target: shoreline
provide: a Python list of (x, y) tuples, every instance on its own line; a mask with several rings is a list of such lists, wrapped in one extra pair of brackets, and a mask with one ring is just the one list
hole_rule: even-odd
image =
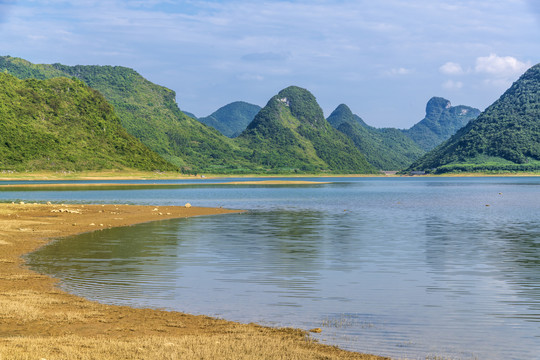
[[(540, 177), (540, 172), (504, 173), (456, 173), (413, 175), (402, 175), (392, 171), (381, 172), (381, 174), (211, 174), (189, 175), (183, 175), (176, 172), (153, 172), (131, 171), (107, 171), (69, 172), (26, 172), (22, 173), (1, 171), (0, 174), (0, 181), (101, 181), (144, 180), (148, 181), (153, 180), (159, 181), (166, 180), (208, 180), (238, 178), (285, 178), (289, 179), (302, 178), (334, 178), (338, 177), (347, 178), (380, 178), (445, 177)], [(279, 180), (282, 181), (296, 181), (294, 180)]]
[(191, 186), (204, 187), (202, 186), (247, 185), (262, 185), (266, 186), (271, 185), (277, 186), (282, 185), (314, 185), (327, 184), (331, 182), (313, 181), (287, 180), (260, 180), (256, 181), (238, 181), (230, 182), (208, 183), (201, 182), (193, 183), (106, 183), (60, 183), (48, 184), (44, 183), (40, 184), (0, 184), (0, 191), (12, 191), (21, 189), (32, 190), (60, 190), (65, 189), (70, 190), (99, 188), (103, 190), (110, 190), (128, 187), (138, 189), (167, 188), (179, 188)]
[(270, 328), (254, 324), (244, 324), (202, 316), (167, 311), (101, 304), (64, 292), (57, 287), (59, 280), (31, 271), (24, 263), (22, 256), (58, 238), (113, 227), (129, 226), (146, 222), (197, 216), (239, 213), (243, 211), (211, 208), (168, 206), (53, 204), (5, 204), (0, 205), (0, 358), (19, 359), (36, 358), (55, 359), (92, 358), (108, 360), (124, 358), (145, 359), (158, 358), (284, 359), (385, 359), (380, 357), (341, 350), (334, 346), (320, 344), (309, 337), (307, 330)]

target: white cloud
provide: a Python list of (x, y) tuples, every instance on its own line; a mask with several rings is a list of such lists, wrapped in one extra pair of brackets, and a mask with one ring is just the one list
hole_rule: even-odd
[(449, 90), (458, 90), (462, 88), (463, 87), (463, 83), (460, 81), (449, 80), (445, 82), (442, 85), (443, 88)]
[(393, 68), (389, 70), (385, 71), (385, 73), (384, 74), (388, 76), (399, 76), (408, 75), (414, 72), (414, 70), (401, 67), (397, 68)]
[(464, 73), (464, 71), (460, 64), (458, 63), (451, 62), (447, 62), (439, 68), (439, 71), (444, 74), (449, 75), (460, 75)]
[(488, 56), (476, 58), (476, 64), (474, 70), (476, 73), (485, 76), (483, 83), (489, 88), (502, 90), (507, 88), (521, 75), (531, 66), (531, 62), (523, 62), (512, 56), (499, 56), (495, 54), (491, 54)]
[(478, 57), (476, 60), (475, 72), (479, 73), (483, 73), (494, 76), (498, 78), (506, 78), (519, 76), (531, 66), (530, 62), (522, 62), (515, 58), (510, 56), (501, 57), (491, 53), (488, 57)]
[(256, 53), (251, 53), (243, 55), (240, 59), (251, 62), (279, 62), (284, 61), (288, 58), (288, 54), (277, 53), (273, 52), (260, 52)]
[(237, 76), (238, 79), (246, 81), (262, 81), (265, 79), (264, 76), (263, 76), (259, 74), (251, 74), (245, 73)]
[[(423, 113), (423, 98), (433, 95), (433, 89), (462, 89), (470, 104), (480, 108), (500, 96), (500, 89), (523, 72), (527, 64), (512, 57), (486, 56), (492, 53), (519, 55), (520, 59), (537, 59), (535, 50), (540, 28), (524, 0), (489, 2), (478, 0), (388, 0), (380, 1), (336, 0), (274, 0), (270, 1), (236, 0), (81, 0), (74, 2), (63, 0), (0, 0), (0, 47), (5, 54), (23, 57), (33, 62), (79, 64), (106, 64), (133, 67), (150, 80), (173, 89), (186, 108), (196, 113), (210, 113), (230, 99), (232, 92), (239, 99), (262, 103), (284, 84), (298, 84), (317, 92), (318, 99), (331, 104), (365, 99), (363, 115), (372, 121), (408, 121), (415, 118), (401, 110), (405, 106), (420, 99), (419, 113)], [(402, 105), (399, 111), (388, 109), (386, 101), (391, 96)], [(490, 85), (478, 90), (483, 82), (502, 85)]]

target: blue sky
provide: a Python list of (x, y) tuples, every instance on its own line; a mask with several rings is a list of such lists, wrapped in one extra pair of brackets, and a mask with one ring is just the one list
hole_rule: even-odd
[(56, 0), (0, 0), (0, 54), (21, 57), (35, 63), (120, 65), (133, 68), (151, 81), (175, 90), (180, 108), (202, 117), (233, 101), (242, 100), (262, 106), (280, 90), (292, 84), (306, 88), (315, 95), (326, 116), (342, 102), (372, 126), (408, 128), (423, 118), (427, 101), (433, 96), (444, 96), (455, 105), (462, 104), (484, 109), (494, 101), (529, 67), (540, 61), (540, 2), (536, 0), (362, 0), (262, 1), (240, 0), (189, 1), (161, 0), (91, 0), (68, 1)]

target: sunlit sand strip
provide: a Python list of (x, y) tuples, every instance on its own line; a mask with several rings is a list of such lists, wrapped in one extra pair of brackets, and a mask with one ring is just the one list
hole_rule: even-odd
[(327, 184), (331, 182), (285, 180), (258, 180), (253, 181), (241, 181), (229, 182), (209, 183), (205, 182), (183, 183), (177, 184), (179, 183), (69, 183), (47, 184), (14, 184), (0, 185), (0, 190), (8, 191), (18, 189), (48, 189), (52, 190), (56, 189), (99, 188), (146, 188), (170, 188), (190, 186), (243, 185), (299, 185), (310, 185)]
[(254, 181), (239, 181), (224, 183), (218, 183), (221, 185), (307, 185), (328, 184), (332, 182), (309, 181), (293, 180), (262, 180), (258, 181), (256, 180)]

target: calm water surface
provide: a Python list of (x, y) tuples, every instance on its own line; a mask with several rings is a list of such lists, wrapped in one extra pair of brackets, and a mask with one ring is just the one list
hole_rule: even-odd
[(275, 326), (322, 327), (319, 340), (349, 349), (401, 358), (496, 359), (539, 359), (540, 349), (540, 178), (382, 178), (378, 179), (334, 179), (335, 183), (322, 185), (264, 187), (240, 186), (185, 187), (168, 189), (60, 191), (20, 191), (0, 192), (0, 199), (7, 200), (109, 203), (113, 202), (162, 205), (191, 203), (197, 205), (248, 209), (248, 213), (156, 222), (125, 228), (110, 229), (60, 240), (27, 257), (33, 269), (59, 277), (65, 290), (107, 303), (171, 309)]

